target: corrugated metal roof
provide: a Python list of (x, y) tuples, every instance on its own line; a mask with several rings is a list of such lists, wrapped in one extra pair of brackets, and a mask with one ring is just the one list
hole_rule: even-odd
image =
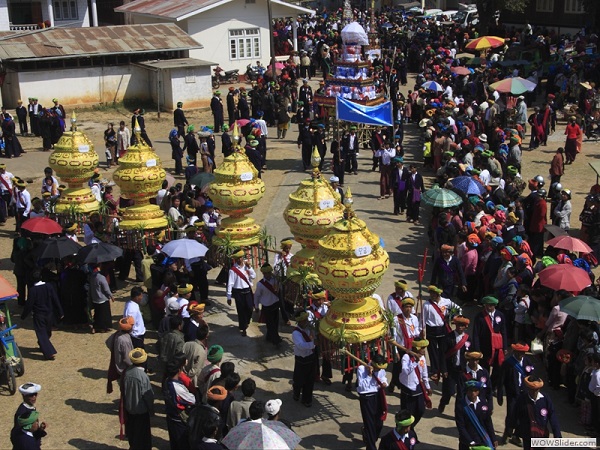
[(141, 53), (195, 49), (204, 47), (184, 32), (181, 28), (174, 24), (151, 24), (149, 25), (129, 25), (83, 28), (52, 28), (27, 32), (22, 32), (0, 36), (0, 60), (53, 59), (128, 53), (132, 52)]
[(223, 2), (223, 0), (195, 0), (191, 1), (173, 0), (137, 0), (115, 8), (116, 12), (141, 14), (149, 16), (159, 17), (172, 20), (176, 20), (181, 17), (192, 13), (196, 11), (218, 3)]
[[(200, 13), (208, 8), (221, 4), (229, 3), (231, 0), (154, 0), (136, 0), (116, 8), (115, 12), (129, 13), (171, 20), (182, 20), (194, 14)], [(275, 1), (275, 3), (297, 10), (303, 13), (314, 13), (314, 11), (285, 1)]]

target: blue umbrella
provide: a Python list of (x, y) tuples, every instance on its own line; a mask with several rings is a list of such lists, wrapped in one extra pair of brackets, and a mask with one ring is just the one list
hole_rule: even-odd
[(460, 176), (451, 180), (450, 182), (453, 187), (468, 195), (481, 195), (485, 192), (485, 188), (482, 184), (471, 177), (467, 176)]
[(434, 81), (427, 81), (421, 85), (421, 87), (427, 90), (429, 90), (439, 92), (444, 91), (444, 88), (438, 83)]

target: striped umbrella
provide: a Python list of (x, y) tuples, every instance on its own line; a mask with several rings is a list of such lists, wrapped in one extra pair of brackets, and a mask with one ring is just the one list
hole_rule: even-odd
[(439, 92), (444, 91), (444, 87), (443, 87), (438, 83), (434, 81), (427, 81), (421, 85), (421, 87), (427, 90), (435, 91)]
[(441, 208), (445, 208), (454, 207), (460, 205), (463, 201), (461, 197), (456, 193), (450, 190), (442, 188), (436, 187), (426, 191), (423, 195), (422, 198), (425, 203), (431, 206)]
[(494, 36), (482, 36), (484, 37), (477, 38), (468, 43), (466, 46), (467, 49), (476, 50), (484, 50), (490, 48), (494, 48), (499, 47), (504, 45), (505, 39), (500, 37)]
[(532, 91), (536, 88), (536, 84), (526, 79), (519, 77), (513, 77), (511, 78), (506, 78), (497, 82), (491, 84), (490, 87), (501, 93), (510, 93), (514, 95), (518, 95), (528, 91)]

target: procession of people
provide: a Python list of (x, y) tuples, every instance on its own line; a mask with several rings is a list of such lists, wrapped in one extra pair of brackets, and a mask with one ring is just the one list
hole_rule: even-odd
[[(600, 115), (597, 61), (566, 54), (567, 38), (540, 28), (530, 33), (504, 28), (502, 41), (482, 47), (485, 59), (474, 64), (460, 57), (478, 35), (476, 30), (383, 10), (375, 16), (355, 10), (356, 20), (380, 33), (381, 51), (369, 69), (378, 93), (390, 99), (394, 113), (393, 126), (366, 129), (358, 123), (334, 124), (334, 118), (314, 97), (324, 92), (325, 81), (313, 93), (311, 77), (329, 78), (340, 47), (341, 12), (299, 21), (300, 52), (293, 52), (278, 73), (266, 71), (248, 86), (231, 86), (225, 96), (217, 89), (210, 100), (211, 125), (195, 126), (179, 101), (168, 136), (177, 183), (163, 185), (153, 200), (170, 219), (169, 239), (188, 238), (213, 247), (222, 218), (204, 186), (192, 183), (195, 175), (216, 170), (219, 144), (224, 157), (243, 150), (261, 177), (269, 173), (266, 162), (279, 159), (268, 150), (269, 137), (298, 148), (300, 170), (311, 170), (314, 147), (322, 157), (319, 165), (342, 202), (344, 179), (361, 184), (361, 171), (380, 173), (373, 204), (391, 220), (418, 230), (428, 280), (394, 279), (394, 291), (380, 297), (381, 314), (389, 319), (389, 332), (382, 338), (393, 351), (372, 351), (336, 380), (331, 352), (324, 348), (319, 326), (335, 299), (325, 286), (304, 294), (300, 303), (291, 302), (285, 292), (294, 241), (284, 238), (271, 266), (244, 248), (228, 249), (224, 263), (209, 255), (190, 259), (172, 258), (161, 250), (168, 240), (164, 232), (143, 249), (124, 245), (115, 226), (128, 200), (113, 198), (111, 187), (98, 170), (89, 181), (93, 193), (110, 210), (109, 221), (96, 212), (86, 223), (66, 223), (58, 233), (75, 242), (123, 245), (123, 256), (99, 263), (85, 263), (72, 254), (53, 260), (39, 258), (46, 236), (26, 229), (28, 219), (55, 216), (52, 206), (64, 188), (47, 167), (40, 189), (11, 173), (8, 164), (0, 164), (0, 225), (14, 222), (16, 232), (11, 257), (17, 282), (19, 312), (24, 321), (31, 314), (40, 352), (47, 361), (59, 359), (62, 350), (51, 343), (53, 329), (106, 333), (107, 394), (118, 394), (120, 435), (132, 449), (152, 449), (156, 402), (163, 402), (170, 449), (268, 448), (240, 443), (251, 426), (267, 427), (294, 449), (301, 440), (285, 417), (299, 407), (309, 416), (316, 411), (315, 390), (325, 396), (341, 380), (344, 393), (357, 402), (346, 414), (362, 418), (355, 430), (367, 450), (427, 448), (431, 418), (449, 414), (455, 422), (457, 439), (445, 443), (451, 448), (493, 450), (509, 443), (529, 450), (532, 438), (563, 437), (561, 423), (567, 414), (552, 403), (559, 395), (578, 410), (588, 437), (600, 433), (600, 317), (578, 315), (583, 306), (600, 302), (600, 294), (594, 273), (600, 254), (600, 186), (591, 182), (580, 217), (581, 239), (574, 237), (573, 190), (562, 184), (565, 170), (588, 145), (582, 140), (591, 115)], [(289, 345), (294, 364), (286, 368), (292, 404), (286, 404), (272, 392), (259, 391), (244, 358), (226, 359), (227, 348), (212, 337), (217, 326), (205, 312), (224, 307), (237, 337), (248, 342), (252, 322), (264, 323), (263, 356)], [(24, 400), (16, 412), (10, 438), (14, 449), (39, 449), (47, 429), (36, 408), (41, 386), (29, 381), (18, 388)], [(31, 98), (27, 116), (20, 104), (16, 112), (22, 136), (41, 135), (43, 151), (51, 150), (64, 130), (65, 111), (56, 98), (50, 111)], [(130, 145), (151, 142), (145, 128), (143, 108), (133, 110), (131, 135), (123, 120), (116, 131), (111, 122), (104, 134), (107, 169), (118, 164)], [(500, 64), (513, 43), (536, 47), (545, 57), (552, 43), (563, 63), (546, 75), (540, 67)], [(547, 174), (532, 174), (522, 153), (545, 147), (552, 150)], [(521, 77), (531, 80), (537, 70), (531, 89), (516, 93), (497, 84)], [(5, 113), (4, 140), (15, 139), (9, 157), (20, 155), (15, 125)], [(572, 41), (575, 50), (597, 42), (597, 35), (580, 33)], [(285, 47), (286, 22), (276, 22), (279, 49)], [(120, 284), (130, 288), (123, 305), (114, 301)], [(219, 265), (223, 266), (213, 285), (208, 274)], [(297, 123), (297, 139), (287, 135), (290, 123)], [(52, 415), (51, 405), (43, 405), (43, 419)], [(367, 166), (360, 165), (364, 149), (369, 154)], [(393, 429), (385, 430), (386, 418), (393, 418)], [(505, 406), (505, 416), (492, 413)]]

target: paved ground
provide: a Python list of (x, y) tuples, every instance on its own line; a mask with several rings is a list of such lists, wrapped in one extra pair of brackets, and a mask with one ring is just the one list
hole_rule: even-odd
[[(80, 448), (100, 449), (127, 448), (127, 443), (118, 441), (117, 396), (105, 394), (105, 378), (109, 355), (104, 343), (107, 335), (60, 330), (54, 334), (53, 341), (59, 352), (56, 362), (44, 361), (37, 347), (30, 321), (14, 320), (22, 328), (16, 332), (17, 340), (25, 356), (26, 374), (19, 382), (34, 381), (44, 385), (38, 404), (43, 419), (49, 423), (48, 436), (44, 440), (45, 449)], [(279, 351), (263, 341), (263, 326), (251, 325), (247, 338), (240, 337), (236, 330), (235, 310), (225, 305), (223, 288), (211, 286), (210, 295), (216, 304), (206, 312), (206, 318), (211, 327), (210, 343), (221, 343), (226, 351), (225, 360), (234, 361), (242, 378), (253, 377), (259, 387), (255, 397), (262, 400), (277, 397), (283, 400), (282, 415), (294, 423), (294, 429), (302, 438), (301, 447), (308, 449), (357, 449), (362, 447), (360, 433), (361, 421), (357, 396), (344, 391), (338, 374), (331, 386), (316, 384), (314, 405), (309, 409), (292, 401), (290, 382), (293, 364), (290, 336), (291, 328), (282, 326), (281, 333), (285, 340)], [(359, 162), (359, 176), (346, 176), (346, 185), (351, 188), (355, 199), (354, 208), (370, 229), (384, 239), (391, 263), (378, 293), (385, 297), (392, 291), (394, 279), (407, 278), (414, 292), (416, 288), (416, 268), (427, 243), (424, 226), (413, 226), (391, 215), (392, 199), (379, 201), (378, 173), (370, 171), (370, 152), (362, 151)], [(252, 215), (259, 223), (265, 225), (278, 240), (291, 234), (281, 216), (289, 195), (308, 174), (301, 172), (300, 153), (295, 143), (295, 130), (286, 141), (269, 140), (269, 168), (264, 177), (268, 191)], [(441, 417), (436, 410), (428, 411), (418, 428), (423, 449), (457, 449), (457, 431), (453, 422), (452, 403)], [(577, 217), (590, 186), (595, 183), (595, 175), (587, 163), (600, 155), (597, 144), (586, 144), (576, 163), (568, 168), (563, 184), (574, 192), (572, 226), (579, 228)], [(8, 169), (16, 175), (39, 179), (49, 155), (36, 150), (38, 141), (26, 138), (24, 142), (31, 150), (21, 158), (7, 161)], [(99, 150), (105, 121), (127, 120), (127, 112), (78, 112), (80, 129), (89, 134)], [(563, 145), (562, 123), (546, 149), (525, 153), (525, 177), (548, 173), (549, 162), (557, 146)], [(166, 169), (173, 168), (167, 138), (171, 123), (167, 113), (159, 123), (148, 113), (148, 130)], [(583, 429), (578, 423), (578, 411), (567, 404), (565, 391), (547, 392), (556, 403), (560, 421), (566, 436), (583, 436)], [(10, 396), (0, 390), (0, 448), (9, 448), (8, 436), (13, 414), (19, 402), (19, 396)], [(13, 282), (12, 265), (9, 260), (13, 227), (11, 223), (0, 229), (0, 273)], [(168, 447), (163, 401), (158, 399), (153, 425), (154, 445), (162, 450)], [(407, 161), (420, 161), (415, 142), (416, 125), (407, 125)], [(115, 319), (122, 312), (123, 302), (132, 284), (127, 282), (122, 288), (112, 309)], [(495, 429), (502, 433), (505, 409), (497, 406), (494, 416)], [(393, 414), (399, 408), (399, 395), (392, 395), (387, 398)], [(205, 114), (193, 114), (195, 124), (207, 123)], [(159, 377), (155, 374), (152, 378), (156, 394), (160, 396)], [(434, 388), (433, 406), (439, 403), (439, 388)], [(394, 425), (392, 413), (386, 423), (385, 433)], [(469, 307), (466, 314), (474, 315), (479, 308)], [(15, 304), (10, 306), (14, 316), (19, 312)], [(154, 334), (149, 332), (149, 341), (153, 342)], [(209, 276), (212, 280), (217, 274), (214, 270)]]

